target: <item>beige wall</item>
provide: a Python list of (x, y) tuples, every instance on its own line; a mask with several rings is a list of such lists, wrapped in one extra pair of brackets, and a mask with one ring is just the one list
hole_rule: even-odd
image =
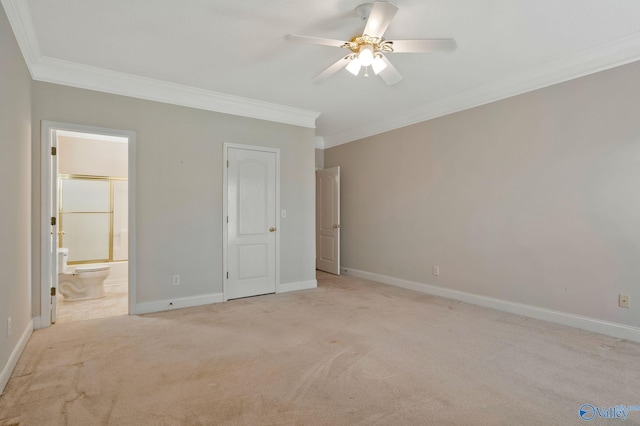
[[(629, 325), (640, 327), (640, 62), (512, 98), (325, 150), (325, 167), (341, 165), (342, 265), (355, 269)], [(618, 308), (618, 293), (631, 295), (631, 309)], [(440, 277), (432, 276), (432, 265), (440, 265)]]
[(128, 145), (125, 143), (101, 140), (87, 139), (65, 136), (58, 136), (58, 172), (61, 174), (72, 174), (102, 176), (119, 177), (127, 177), (128, 173)]
[(315, 166), (316, 170), (325, 168), (324, 167), (324, 150), (320, 149), (315, 149)]
[[(30, 228), (31, 204), (30, 200), (31, 180), (31, 79), (5, 14), (4, 9), (0, 7), (0, 183), (0, 198), (2, 205), (2, 223), (0, 227), (0, 327), (0, 393), (4, 387), (4, 382), (10, 372), (7, 363), (11, 355), (16, 350), (20, 337), (31, 328), (30, 250), (31, 232)], [(12, 333), (7, 337), (7, 321), (10, 316), (12, 320)]]
[[(281, 283), (294, 283), (315, 280), (314, 220), (315, 216), (314, 179), (314, 130), (310, 129), (142, 100), (40, 82), (34, 83), (33, 138), (33, 180), (40, 182), (40, 120), (46, 120), (134, 131), (136, 136), (137, 261), (137, 285), (136, 298), (138, 303), (153, 302), (222, 292), (222, 158), (224, 142), (274, 147), (281, 149), (281, 207), (287, 210), (287, 218), (281, 220)], [(39, 186), (35, 184), (33, 194), (34, 212), (33, 229), (39, 229), (40, 195)], [(34, 277), (39, 277), (39, 249), (34, 249)], [(172, 286), (172, 274), (181, 274), (181, 286)], [(34, 297), (34, 315), (39, 315), (39, 299)], [(34, 278), (34, 290), (39, 294), (40, 283)], [(36, 245), (40, 237), (36, 231), (33, 240)]]

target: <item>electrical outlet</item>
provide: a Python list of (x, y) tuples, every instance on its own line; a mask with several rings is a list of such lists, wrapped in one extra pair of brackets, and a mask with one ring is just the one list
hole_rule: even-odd
[(7, 321), (7, 335), (8, 337), (11, 336), (12, 330), (12, 319), (10, 316)]
[(432, 272), (434, 276), (439, 276), (440, 274), (439, 266), (438, 265), (434, 265), (433, 268)]
[(630, 297), (627, 295), (619, 294), (619, 307), (624, 308), (629, 308), (630, 306)]
[(180, 276), (178, 275), (173, 275), (173, 285), (175, 286), (179, 286), (181, 284), (180, 280)]

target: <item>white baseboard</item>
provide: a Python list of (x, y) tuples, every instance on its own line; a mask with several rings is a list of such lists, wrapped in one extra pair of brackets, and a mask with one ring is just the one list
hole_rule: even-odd
[(317, 288), (317, 280), (310, 280), (308, 281), (296, 282), (290, 283), (280, 284), (277, 289), (276, 293), (281, 293), (293, 291), (303, 290)]
[(223, 302), (223, 293), (214, 293), (210, 294), (197, 296), (150, 302), (136, 303), (133, 314), (141, 314), (157, 312), (183, 308), (192, 307)]
[[(170, 310), (205, 305), (207, 304), (220, 303), (224, 301), (223, 293), (214, 293), (212, 294), (190, 297), (180, 298), (150, 302), (136, 303), (133, 314), (143, 314)], [(309, 280), (309, 281), (280, 284), (277, 289), (276, 293), (281, 293), (300, 290), (317, 288), (317, 280)]]
[(7, 362), (0, 373), (0, 394), (3, 392), (18, 361), (32, 333), (34, 328), (33, 324), (33, 320), (30, 320), (27, 325), (27, 326), (13, 351), (7, 361)]
[(640, 342), (640, 328), (618, 323), (615, 323), (554, 310), (474, 294), (427, 284), (420, 283), (358, 270), (347, 267), (342, 267), (342, 272), (348, 275), (437, 296), (461, 301), (472, 304), (533, 318), (586, 330), (636, 342)]

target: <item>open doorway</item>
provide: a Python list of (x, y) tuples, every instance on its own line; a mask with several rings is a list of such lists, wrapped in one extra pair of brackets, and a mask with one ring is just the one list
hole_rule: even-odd
[(331, 168), (316, 170), (316, 269), (322, 271), (337, 275), (340, 275), (340, 238), (341, 234), (340, 215), (340, 167), (336, 166)]
[(50, 229), (49, 235), (42, 235), (42, 307), (41, 326), (46, 327), (53, 323), (70, 322), (133, 313), (135, 285), (132, 263), (135, 245), (133, 227), (134, 198), (132, 180), (134, 176), (132, 158), (134, 152), (135, 135), (131, 132), (59, 123), (43, 122), (42, 131), (43, 156), (42, 185), (42, 208), (43, 220)]

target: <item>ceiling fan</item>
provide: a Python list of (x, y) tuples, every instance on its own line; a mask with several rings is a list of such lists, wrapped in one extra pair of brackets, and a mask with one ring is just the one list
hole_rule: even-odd
[(365, 68), (364, 76), (369, 77), (368, 71), (369, 67), (389, 85), (398, 83), (403, 77), (384, 55), (391, 53), (409, 53), (452, 52), (458, 47), (455, 39), (447, 38), (403, 40), (384, 40), (383, 35), (390, 24), (398, 9), (397, 5), (384, 1), (378, 1), (360, 5), (355, 9), (362, 19), (367, 21), (362, 35), (355, 36), (349, 41), (343, 41), (325, 38), (289, 34), (285, 37), (291, 42), (338, 47), (350, 50), (348, 54), (340, 59), (314, 78), (314, 81), (323, 81), (344, 67), (355, 76), (359, 75), (361, 68)]

